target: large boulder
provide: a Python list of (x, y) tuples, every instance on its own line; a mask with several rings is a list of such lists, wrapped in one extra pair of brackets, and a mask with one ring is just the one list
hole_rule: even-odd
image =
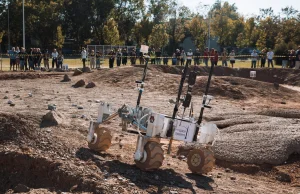
[(46, 127), (59, 125), (62, 124), (65, 119), (65, 118), (61, 113), (57, 111), (52, 110), (47, 113), (47, 114), (43, 116), (42, 121), (42, 127)]
[(65, 74), (63, 79), (62, 82), (67, 82), (71, 81), (71, 80), (67, 74)]
[(76, 83), (74, 86), (75, 88), (82, 87), (85, 85), (85, 81), (82, 79), (77, 82)]
[(77, 76), (82, 74), (84, 72), (79, 69), (75, 69), (73, 76)]
[(94, 82), (89, 82), (86, 86), (86, 88), (94, 88), (96, 86)]

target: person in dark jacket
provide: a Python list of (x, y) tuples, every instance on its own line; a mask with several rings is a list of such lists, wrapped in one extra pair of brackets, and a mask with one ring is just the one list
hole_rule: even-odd
[(114, 64), (115, 57), (115, 53), (114, 50), (111, 50), (109, 54), (108, 53), (109, 57), (109, 68), (113, 68)]
[(131, 65), (135, 65), (136, 63), (136, 54), (135, 49), (132, 49), (132, 51), (130, 55), (130, 57)]
[(128, 55), (127, 50), (128, 49), (124, 48), (122, 54), (122, 65), (127, 65), (127, 59)]

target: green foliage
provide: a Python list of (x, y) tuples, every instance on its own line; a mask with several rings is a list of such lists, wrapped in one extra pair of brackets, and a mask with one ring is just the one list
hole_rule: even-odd
[(198, 17), (194, 17), (187, 25), (188, 28), (193, 38), (195, 45), (199, 48), (204, 48), (207, 39), (206, 28), (205, 22), (202, 17), (201, 19), (198, 15)]
[(59, 25), (57, 28), (56, 38), (55, 43), (54, 43), (57, 48), (61, 49), (63, 46), (65, 38), (65, 36), (63, 36), (62, 29), (61, 25), (60, 27)]
[(121, 44), (119, 36), (119, 32), (118, 29), (117, 24), (113, 18), (110, 18), (107, 23), (103, 28), (103, 33), (104, 43), (110, 45), (117, 45)]
[(150, 34), (149, 41), (150, 45), (154, 47), (155, 48), (160, 48), (164, 47), (168, 44), (169, 36), (166, 31), (166, 28), (164, 24), (156, 24), (153, 28), (151, 35)]

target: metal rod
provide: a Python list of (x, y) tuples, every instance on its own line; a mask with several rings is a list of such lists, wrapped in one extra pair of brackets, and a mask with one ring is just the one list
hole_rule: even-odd
[(23, 48), (25, 48), (25, 18), (24, 5), (24, 0), (23, 1)]
[(141, 81), (142, 83), (141, 82), (141, 87), (139, 91), (138, 100), (137, 98), (137, 103), (136, 107), (139, 108), (140, 103), (143, 90), (144, 86), (145, 76), (146, 78), (147, 68), (148, 64), (145, 64), (144, 71), (143, 72), (143, 76)]
[(173, 113), (172, 118), (170, 122), (170, 126), (167, 132), (167, 136), (171, 138), (170, 139), (167, 153), (170, 154), (171, 150), (171, 149), (173, 138), (174, 131), (173, 127), (174, 121), (176, 117), (180, 103), (180, 99), (182, 92), (182, 91), (186, 76), (188, 67), (188, 63), (186, 63), (186, 64), (183, 71), (179, 87), (176, 102), (175, 104)]
[[(194, 136), (193, 141), (197, 141), (197, 136), (200, 128), (199, 127), (202, 121), (203, 117), (204, 110), (205, 108), (204, 106), (206, 102), (206, 97), (203, 97), (202, 106), (200, 112), (199, 118), (198, 118), (196, 130)], [(204, 96), (207, 96), (209, 89), (212, 76), (214, 67), (214, 63), (212, 63), (211, 68), (210, 70), (208, 79), (205, 92)]]
[(9, 4), (7, 4), (8, 16), (8, 50), (10, 50), (10, 19), (9, 16), (10, 18), (9, 9)]

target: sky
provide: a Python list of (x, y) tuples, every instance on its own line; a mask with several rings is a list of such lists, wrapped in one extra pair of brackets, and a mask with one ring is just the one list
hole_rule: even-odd
[[(275, 15), (281, 11), (281, 8), (283, 8), (287, 6), (293, 6), (293, 8), (299, 10), (300, 12), (300, 1), (298, 0), (226, 0), (231, 4), (235, 3), (238, 9), (238, 12), (243, 14), (245, 16), (249, 16), (249, 17), (254, 14), (258, 15), (259, 13), (259, 9), (262, 8), (267, 8), (272, 7), (274, 11)], [(214, 0), (181, 0), (181, 3), (186, 6), (190, 8), (192, 11), (196, 11), (196, 10), (200, 3), (203, 4), (207, 4), (211, 5), (216, 1)], [(222, 3), (224, 2), (226, 1), (222, 1)]]

